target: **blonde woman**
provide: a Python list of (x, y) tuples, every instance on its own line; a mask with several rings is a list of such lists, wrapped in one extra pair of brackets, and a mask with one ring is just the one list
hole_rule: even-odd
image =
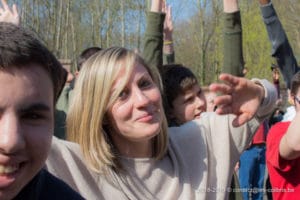
[[(115, 47), (99, 52), (86, 62), (75, 86), (74, 97), (67, 120), (68, 137), (80, 146), (55, 139), (47, 166), (49, 170), (67, 182), (75, 189), (88, 199), (226, 199), (234, 165), (238, 160), (240, 154), (249, 143), (252, 136), (262, 119), (268, 115), (275, 103), (276, 92), (272, 84), (265, 81), (257, 81), (258, 85), (243, 78), (239, 78), (229, 75), (221, 75), (221, 79), (229, 84), (215, 84), (211, 86), (212, 90), (221, 92), (225, 95), (216, 97), (214, 102), (218, 105), (217, 114), (233, 113), (237, 115), (204, 114), (201, 119), (192, 121), (180, 127), (168, 128), (162, 105), (159, 76), (147, 66), (143, 59), (133, 52), (123, 48)], [(238, 97), (238, 102), (233, 100)]]

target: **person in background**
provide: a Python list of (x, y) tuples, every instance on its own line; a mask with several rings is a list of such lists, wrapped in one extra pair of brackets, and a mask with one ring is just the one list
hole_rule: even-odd
[(276, 88), (278, 95), (278, 97), (276, 98), (280, 99), (280, 74), (278, 66), (277, 66), (274, 64), (271, 65), (272, 77), (273, 83)]
[(276, 59), (279, 69), (283, 76), (286, 85), (289, 90), (291, 86), (290, 83), (295, 73), (299, 71), (299, 68), (292, 49), (290, 45), (286, 34), (274, 8), (271, 0), (258, 0), (260, 7), (262, 16), (268, 35), (270, 42), (272, 46), (272, 50), (271, 55)]
[(65, 85), (61, 95), (57, 103), (56, 108), (65, 112), (66, 114), (68, 111), (68, 109), (70, 101), (72, 97), (72, 93), (74, 86), (75, 81), (85, 61), (97, 52), (102, 50), (102, 48), (98, 47), (89, 47), (85, 49), (84, 49), (78, 57), (77, 62), (77, 67), (75, 73), (75, 79), (72, 79), (72, 81), (68, 82)]
[(283, 116), (282, 119), (283, 122), (292, 121), (294, 118), (296, 114), (296, 110), (295, 108), (293, 96), (290, 89), (288, 89), (288, 101), (289, 105), (286, 109), (286, 111)]
[(270, 115), (269, 123), (269, 127), (270, 127), (277, 123), (278, 122), (282, 121), (284, 113), (284, 111), (283, 111), (279, 108), (277, 107), (273, 112), (271, 116)]
[(206, 112), (207, 107), (206, 104), (206, 100), (203, 92), (195, 76), (192, 71), (188, 68), (182, 65), (178, 64), (171, 64), (169, 65), (164, 65), (161, 75), (164, 89), (164, 110), (165, 110), (169, 126), (178, 126), (195, 119), (200, 118), (201, 113)]
[[(271, 0), (258, 0), (260, 7), (261, 13), (268, 35), (272, 48), (271, 53), (272, 57), (276, 59), (278, 67), (283, 77), (285, 84), (288, 89), (289, 102), (292, 104), (288, 107), (283, 117), (283, 121), (291, 121), (294, 117), (296, 113), (295, 108), (293, 105), (294, 100), (290, 97), (291, 82), (292, 78), (300, 69), (298, 65), (286, 34), (284, 29), (280, 21), (274, 8)], [(271, 193), (267, 192), (268, 198), (271, 198)], [(268, 186), (270, 184), (267, 182)]]
[[(164, 43), (163, 47), (164, 61), (163, 60), (164, 66), (157, 66), (161, 73), (164, 87), (164, 106), (169, 126), (177, 126), (184, 123), (194, 119), (200, 116), (200, 113), (206, 111), (206, 103), (201, 89), (196, 78), (192, 72), (187, 68), (179, 64), (175, 64), (174, 50), (172, 32), (173, 34), (173, 25), (171, 11), (171, 7), (164, 2), (162, 10), (166, 12), (166, 17), (164, 21), (163, 38)], [(159, 20), (149, 20), (148, 16), (147, 31), (149, 27), (157, 27), (152, 25), (156, 21), (157, 25), (161, 24)], [(235, 193), (231, 192), (229, 197), (232, 199), (240, 199), (242, 198), (240, 193), (236, 192)], [(232, 188), (235, 189), (239, 187), (238, 180), (239, 179), (235, 178), (232, 183)], [(159, 40), (152, 40), (158, 34), (153, 34), (154, 35), (150, 40), (153, 44), (153, 41), (157, 41), (156, 46), (159, 46)], [(157, 47), (151, 55), (158, 55), (159, 52)], [(160, 56), (156, 56), (156, 60), (160, 60)], [(148, 30), (146, 41), (149, 36), (149, 32)], [(155, 33), (160, 32), (159, 29)], [(161, 63), (160, 61), (155, 63)], [(170, 68), (175, 67), (172, 69)]]
[(89, 47), (83, 50), (79, 56), (77, 60), (77, 69), (75, 73), (76, 77), (78, 76), (81, 69), (85, 61), (93, 55), (98, 52), (102, 50), (102, 48), (95, 46), (91, 47)]
[(270, 180), (273, 190), (272, 195), (274, 200), (281, 199), (298, 199), (300, 194), (300, 177), (299, 173), (300, 159), (299, 148), (300, 140), (299, 136), (300, 96), (300, 72), (297, 72), (291, 81), (291, 98), (293, 99), (296, 112), (294, 119), (290, 121), (278, 122), (272, 126), (268, 134), (267, 143), (266, 160), (270, 178)]
[[(210, 95), (211, 99), (207, 99), (205, 95), (205, 91), (201, 88), (195, 76), (192, 71), (188, 68), (182, 65), (178, 64), (171, 64), (167, 65), (164, 65), (161, 71), (162, 80), (164, 89), (164, 108), (167, 118), (169, 127), (175, 126), (179, 126), (192, 120), (200, 118), (202, 113), (207, 112), (215, 112), (216, 106), (214, 103), (214, 98), (216, 98), (216, 93), (212, 91), (208, 91)], [(233, 177), (231, 185), (232, 191), (236, 190), (236, 192), (230, 192), (230, 199), (242, 199), (242, 195), (238, 192), (237, 188), (239, 188), (238, 179)]]
[(264, 192), (263, 192), (265, 180), (265, 176), (266, 164), (265, 160), (266, 146), (266, 139), (269, 128), (268, 124), (268, 120), (265, 120), (260, 126), (253, 138), (250, 145), (248, 147), (242, 154), (240, 158), (239, 169), (239, 176), (240, 186), (242, 190), (243, 198), (244, 200), (251, 199), (255, 199), (259, 200), (263, 199)]
[[(99, 47), (90, 47), (86, 49), (82, 51), (82, 52), (79, 56), (77, 62), (77, 69), (75, 72), (75, 76), (72, 80), (68, 80), (68, 77), (61, 94), (57, 102), (56, 107), (55, 127), (54, 134), (57, 137), (61, 139), (66, 139), (66, 119), (69, 106), (70, 102), (72, 98), (74, 86), (75, 82), (84, 63), (87, 59), (97, 52), (103, 50)], [(68, 76), (72, 72), (68, 71)]]
[[(55, 113), (55, 124), (54, 135), (59, 138), (63, 139), (67, 138), (65, 136), (66, 131), (65, 128), (65, 123), (67, 111), (66, 109), (67, 107), (62, 105), (68, 105), (68, 103), (61, 100), (63, 99), (60, 97), (58, 101), (57, 101)], [(62, 64), (62, 65), (65, 70), (66, 68), (67, 73), (67, 77), (61, 96), (64, 96), (64, 95), (70, 86), (73, 82), (75, 77), (71, 71), (71, 61), (67, 60), (68, 59), (62, 60), (62, 59), (58, 61)]]

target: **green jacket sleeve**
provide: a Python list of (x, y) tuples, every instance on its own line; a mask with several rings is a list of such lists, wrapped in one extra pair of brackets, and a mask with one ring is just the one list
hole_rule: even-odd
[(143, 57), (150, 67), (156, 67), (158, 68), (162, 67), (163, 59), (163, 26), (165, 17), (165, 13), (148, 12), (147, 17), (147, 23), (146, 30), (144, 38), (145, 40), (143, 53)]
[(174, 52), (170, 54), (163, 54), (163, 64), (171, 64), (175, 63), (175, 53)]
[(222, 72), (227, 73), (238, 76), (243, 76), (244, 61), (243, 57), (242, 42), (242, 33), (241, 18), (240, 13), (238, 10), (237, 12), (231, 13), (224, 13), (224, 45), (223, 54), (224, 56)]
[(61, 94), (57, 102), (55, 112), (55, 120), (54, 135), (59, 138), (64, 139), (66, 138), (66, 118), (68, 110), (70, 99), (72, 98), (73, 88), (73, 87), (69, 85), (65, 85), (63, 89)]

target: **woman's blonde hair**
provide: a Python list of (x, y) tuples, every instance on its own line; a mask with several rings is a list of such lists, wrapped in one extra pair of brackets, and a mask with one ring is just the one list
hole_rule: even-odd
[[(98, 52), (85, 62), (75, 85), (74, 93), (67, 118), (67, 131), (68, 139), (77, 143), (81, 146), (85, 158), (89, 167), (93, 170), (100, 173), (109, 168), (118, 171), (122, 169), (120, 162), (120, 156), (111, 140), (107, 126), (110, 124), (106, 118), (106, 113), (116, 100), (119, 94), (124, 88), (129, 78), (136, 63), (143, 65), (147, 70), (154, 81), (161, 90), (161, 82), (157, 69), (150, 69), (140, 56), (132, 51), (119, 47), (112, 47)], [(154, 139), (153, 147), (155, 151), (153, 157), (159, 159), (163, 157), (167, 149), (168, 138), (167, 133), (167, 122), (161, 106), (162, 121), (160, 133)], [(118, 85), (118, 89), (112, 92), (112, 88), (120, 71), (124, 72), (124, 78), (122, 83)]]

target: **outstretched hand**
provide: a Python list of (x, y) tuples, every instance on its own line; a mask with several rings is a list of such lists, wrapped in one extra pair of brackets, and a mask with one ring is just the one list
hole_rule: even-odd
[(0, 22), (3, 22), (12, 23), (16, 25), (19, 25), (20, 23), (20, 17), (17, 8), (16, 4), (13, 4), (12, 8), (9, 7), (6, 0), (1, 0), (2, 8), (0, 5)]
[(220, 95), (215, 98), (214, 102), (218, 107), (216, 111), (217, 114), (235, 114), (236, 118), (233, 121), (233, 126), (240, 126), (248, 121), (253, 118), (261, 103), (264, 97), (264, 88), (261, 86), (249, 80), (244, 78), (238, 77), (228, 74), (221, 74), (219, 78), (224, 83), (215, 83), (210, 85), (210, 90), (214, 92), (220, 93)]

